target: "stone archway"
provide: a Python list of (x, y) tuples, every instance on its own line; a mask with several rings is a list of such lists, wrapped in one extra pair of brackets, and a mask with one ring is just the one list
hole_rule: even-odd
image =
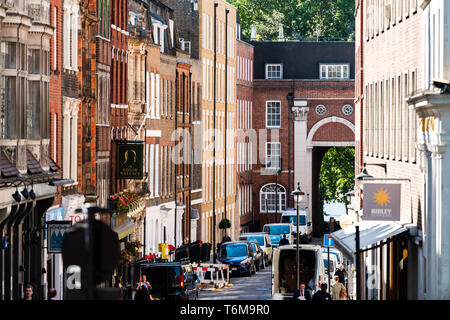
[(308, 202), (308, 206), (311, 210), (313, 223), (313, 232), (314, 236), (321, 236), (323, 232), (322, 228), (323, 216), (320, 216), (319, 203), (320, 199), (319, 194), (319, 176), (323, 158), (330, 148), (335, 147), (354, 147), (354, 136), (355, 128), (353, 123), (343, 118), (332, 116), (323, 119), (315, 123), (308, 132), (306, 142), (306, 157), (307, 193), (309, 193)]

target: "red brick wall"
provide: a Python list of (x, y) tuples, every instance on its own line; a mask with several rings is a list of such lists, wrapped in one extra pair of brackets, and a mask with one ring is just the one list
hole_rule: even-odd
[(354, 135), (351, 129), (345, 125), (340, 123), (326, 123), (320, 127), (313, 137), (313, 141), (354, 141)]
[[(308, 132), (320, 120), (333, 116), (343, 118), (354, 124), (354, 113), (346, 117), (342, 112), (342, 107), (347, 104), (354, 106), (354, 81), (304, 81), (300, 80), (288, 81), (277, 81), (255, 80), (253, 96), (253, 126), (259, 137), (259, 129), (266, 129), (266, 100), (281, 100), (281, 127), (279, 131), (279, 140), (281, 144), (282, 172), (278, 177), (278, 183), (286, 188), (287, 207), (293, 207), (293, 200), (290, 195), (289, 184), (289, 174), (290, 178), (291, 188), (295, 187), (293, 183), (294, 174), (293, 161), (293, 147), (291, 143), (291, 159), (289, 160), (289, 123), (291, 123), (291, 135), (293, 135), (292, 119), (289, 121), (289, 106), (286, 97), (289, 92), (295, 92), (295, 98), (306, 99), (310, 108), (308, 116)], [(275, 175), (261, 175), (259, 171), (262, 166), (258, 155), (258, 163), (253, 166), (252, 178), (253, 182), (253, 204), (255, 219), (260, 221), (260, 226), (270, 221), (279, 221), (280, 215), (274, 218), (272, 214), (258, 214), (260, 209), (260, 188), (268, 183), (275, 183), (276, 179)], [(345, 125), (337, 122), (333, 122), (320, 128), (316, 133), (315, 141), (354, 141), (353, 132)], [(326, 106), (327, 112), (322, 117), (316, 114), (315, 109), (320, 103)], [(270, 141), (270, 130), (268, 128), (267, 141)], [(289, 173), (289, 162), (291, 163), (291, 173)], [(246, 221), (252, 218), (246, 217)], [(258, 144), (258, 154), (260, 147)]]

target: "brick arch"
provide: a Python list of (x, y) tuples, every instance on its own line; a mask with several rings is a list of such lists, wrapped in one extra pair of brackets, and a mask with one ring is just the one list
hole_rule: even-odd
[(349, 143), (354, 143), (354, 136), (355, 128), (352, 122), (340, 117), (333, 116), (322, 119), (313, 125), (308, 134), (307, 141), (307, 146), (313, 146), (315, 141), (329, 141), (336, 142), (336, 145), (339, 145), (340, 141), (344, 145), (349, 145)]

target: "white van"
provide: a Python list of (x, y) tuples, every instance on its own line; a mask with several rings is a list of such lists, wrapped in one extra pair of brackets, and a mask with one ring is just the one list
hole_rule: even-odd
[(265, 224), (263, 227), (263, 233), (267, 233), (270, 235), (279, 235), (280, 237), (278, 241), (278, 242), (274, 240), (271, 239), (272, 244), (274, 247), (278, 247), (279, 242), (284, 235), (286, 235), (287, 240), (288, 239), (290, 244), (294, 244), (294, 237), (292, 233), (294, 231), (293, 226), (291, 223), (272, 223), (270, 224)]
[[(299, 210), (299, 222), (300, 242), (303, 243), (312, 242), (312, 231), (313, 233), (312, 224), (312, 218), (308, 207), (303, 209), (301, 207)], [(289, 208), (282, 211), (282, 214), (280, 223), (292, 223), (294, 227), (294, 232), (296, 232), (297, 220), (297, 210), (293, 208)]]
[[(280, 300), (292, 298), (297, 287), (296, 278), (297, 271), (296, 254), (296, 245), (287, 245), (274, 249), (273, 253), (272, 274), (272, 299)], [(325, 272), (322, 254), (322, 248), (316, 245), (302, 244), (299, 248), (300, 283), (305, 283), (306, 287), (311, 290), (311, 296), (320, 289), (320, 283), (328, 283), (328, 278)]]
[(339, 266), (339, 260), (335, 252), (332, 252), (330, 249), (330, 261), (328, 261), (328, 254), (326, 249), (323, 249), (322, 251), (324, 263), (325, 272), (328, 273), (328, 262), (330, 265), (330, 273), (332, 278), (334, 275), (334, 273)]
[(257, 232), (259, 233), (254, 232), (256, 233), (244, 233), (239, 236), (239, 240), (244, 241), (254, 241), (258, 242), (258, 243), (265, 254), (265, 261), (266, 265), (268, 265), (272, 263), (272, 255), (273, 253), (271, 241), (269, 236), (267, 233)]

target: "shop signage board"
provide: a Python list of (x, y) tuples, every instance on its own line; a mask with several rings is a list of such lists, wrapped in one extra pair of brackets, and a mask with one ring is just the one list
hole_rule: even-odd
[(117, 143), (117, 179), (132, 179), (141, 180), (143, 177), (143, 143)]
[(400, 221), (401, 190), (401, 184), (381, 184), (365, 183), (363, 187), (363, 220), (368, 221), (372, 220), (377, 221)]
[(72, 224), (70, 221), (48, 221), (47, 224), (48, 234), (47, 245), (47, 249), (48, 253), (62, 253), (62, 247), (63, 239), (67, 230), (71, 228)]

